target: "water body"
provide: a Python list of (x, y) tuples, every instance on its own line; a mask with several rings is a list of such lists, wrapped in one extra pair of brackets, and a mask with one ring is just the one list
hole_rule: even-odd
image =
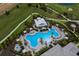
[(53, 29), (48, 30), (48, 32), (44, 33), (43, 32), (39, 32), (34, 35), (26, 35), (26, 40), (28, 40), (29, 41), (31, 46), (34, 47), (35, 47), (39, 44), (38, 39), (40, 38), (44, 39), (42, 40), (45, 41), (49, 42), (51, 40), (50, 37), (53, 36), (54, 38), (58, 38), (60, 35), (56, 28), (51, 28)]
[(71, 7), (77, 3), (61, 3), (60, 5), (67, 7)]

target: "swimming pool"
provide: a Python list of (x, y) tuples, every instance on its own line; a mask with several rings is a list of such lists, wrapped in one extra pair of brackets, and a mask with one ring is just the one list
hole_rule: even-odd
[(45, 41), (50, 42), (51, 41), (50, 37), (53, 36), (56, 40), (60, 35), (56, 28), (54, 27), (52, 28), (46, 32), (38, 32), (33, 35), (26, 34), (25, 39), (30, 42), (30, 46), (34, 48), (38, 46), (39, 44), (39, 39), (42, 38), (45, 43)]

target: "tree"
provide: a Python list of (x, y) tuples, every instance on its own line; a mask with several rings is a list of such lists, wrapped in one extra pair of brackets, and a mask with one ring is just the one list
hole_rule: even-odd
[(42, 38), (40, 38), (40, 43), (43, 44), (44, 43)]
[(53, 47), (52, 44), (49, 44), (49, 48), (52, 48)]
[(47, 8), (45, 4), (38, 4), (40, 5), (40, 9), (44, 10), (46, 13), (47, 9)]
[(37, 3), (36, 6), (37, 9), (39, 7)]
[(0, 49), (4, 48), (3, 47), (2, 43), (1, 45), (0, 43)]
[(64, 16), (68, 16), (68, 13), (66, 12), (63, 13)]
[(5, 11), (5, 14), (8, 15), (10, 14), (10, 11)]
[(21, 46), (22, 51), (24, 48), (24, 46)]
[(16, 5), (16, 8), (19, 8), (19, 5)]
[(22, 42), (20, 41), (18, 41), (18, 43), (21, 47), (22, 46)]
[(26, 4), (30, 7), (33, 5), (30, 3)]

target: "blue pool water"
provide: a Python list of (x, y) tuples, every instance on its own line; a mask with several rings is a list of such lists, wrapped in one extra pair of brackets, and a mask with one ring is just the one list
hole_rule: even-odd
[(56, 29), (55, 27), (51, 29), (46, 32), (38, 32), (34, 35), (27, 35), (27, 33), (25, 39), (26, 37), (26, 41), (27, 39), (30, 43), (31, 47), (37, 47), (35, 46), (39, 45), (38, 39), (41, 38), (45, 41), (47, 41), (47, 42), (51, 40), (50, 37), (53, 36), (54, 38), (58, 38), (59, 37), (59, 33)]

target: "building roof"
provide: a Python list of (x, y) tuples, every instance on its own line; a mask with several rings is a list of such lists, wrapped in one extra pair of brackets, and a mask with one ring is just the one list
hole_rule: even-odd
[(37, 26), (38, 27), (47, 26), (47, 24), (45, 20), (44, 19), (44, 18), (39, 17), (36, 19), (34, 19), (36, 27)]
[(70, 43), (63, 48), (65, 56), (66, 55), (76, 56), (76, 53), (79, 52), (79, 48), (76, 47), (74, 43)]
[(59, 44), (49, 50), (43, 54), (41, 55), (44, 56), (60, 56), (64, 55), (64, 52), (61, 50), (63, 50), (61, 46)]
[(74, 43), (69, 43), (68, 45), (63, 48), (59, 45), (59, 44), (49, 50), (41, 55), (42, 56), (76, 56), (76, 53), (79, 52), (79, 48), (76, 47)]

